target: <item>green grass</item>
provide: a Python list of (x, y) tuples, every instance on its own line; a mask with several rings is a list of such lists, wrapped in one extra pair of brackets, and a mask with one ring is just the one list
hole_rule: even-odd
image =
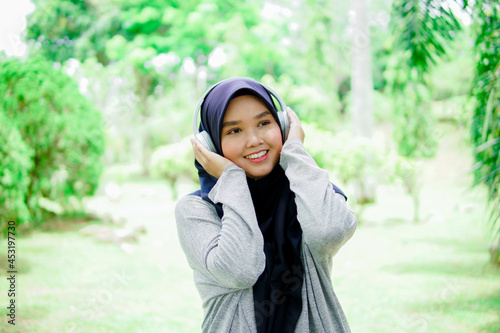
[[(172, 202), (166, 201), (163, 195), (152, 199), (132, 194), (115, 206), (107, 204), (108, 208), (114, 209), (127, 218), (129, 224), (146, 224), (149, 232), (135, 244), (131, 244), (131, 251), (125, 251), (117, 244), (99, 242), (91, 238), (82, 236), (77, 231), (85, 225), (77, 224), (65, 231), (35, 232), (25, 237), (18, 235), (18, 279), (17, 288), (19, 292), (16, 326), (11, 328), (3, 318), (0, 327), (8, 332), (192, 332), (198, 331), (202, 317), (201, 303), (192, 279), (192, 274), (177, 241)], [(7, 281), (0, 281), (0, 290), (7, 290)], [(2, 292), (2, 304), (7, 302), (6, 293)], [(133, 183), (130, 187), (132, 193), (138, 188)]]
[[(353, 237), (334, 258), (333, 279), (334, 288), (348, 318), (353, 332), (500, 332), (500, 271), (489, 264), (487, 228), (483, 193), (479, 189), (470, 190), (469, 160), (459, 136), (444, 133), (440, 143), (439, 156), (425, 164), (421, 212), (422, 222), (418, 224), (410, 222), (413, 215), (411, 200), (397, 184), (378, 187), (378, 204), (368, 207), (363, 214), (363, 221)], [(18, 235), (17, 240), (17, 315), (15, 328), (7, 324), (7, 317), (2, 315), (0, 331), (11, 332), (184, 332), (200, 332), (202, 317), (201, 302), (193, 283), (192, 274), (178, 243), (173, 212), (174, 206), (165, 184), (146, 182), (124, 183), (124, 197), (118, 202), (110, 202), (103, 196), (94, 197), (88, 204), (91, 209), (108, 212), (126, 218), (127, 226), (146, 225), (147, 233), (128, 249), (113, 243), (102, 243), (78, 233), (84, 224), (74, 222), (48, 230)], [(7, 307), (8, 280), (1, 278), (0, 283), (0, 307)], [(0, 253), (0, 270), (6, 271), (5, 250)], [(187, 192), (192, 188), (188, 186), (180, 192)]]
[(481, 225), (466, 221), (475, 214), (471, 213), (462, 217), (456, 216), (440, 223), (428, 223), (424, 225), (414, 225), (407, 223), (389, 226), (362, 226), (354, 237), (337, 256), (334, 269), (334, 285), (354, 332), (497, 332), (500, 324), (500, 271), (490, 266), (486, 239), (480, 230), (484, 230)]

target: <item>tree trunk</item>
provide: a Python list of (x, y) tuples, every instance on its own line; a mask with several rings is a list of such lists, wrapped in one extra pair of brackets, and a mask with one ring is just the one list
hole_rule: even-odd
[(354, 30), (352, 49), (352, 80), (351, 84), (352, 90), (352, 117), (355, 135), (371, 138), (373, 129), (373, 107), (372, 96), (373, 86), (370, 45), (370, 39), (367, 14), (366, 11), (367, 0), (352, 0), (352, 7), (354, 15), (354, 20), (353, 24)]
[(147, 177), (150, 175), (150, 162), (152, 154), (152, 141), (150, 125), (151, 123), (151, 113), (149, 109), (148, 102), (149, 92), (152, 84), (151, 79), (148, 75), (141, 73), (138, 69), (134, 70), (136, 81), (136, 91), (139, 98), (138, 105), (138, 112), (139, 124), (137, 124), (138, 128), (139, 137), (133, 138), (131, 140), (140, 140), (137, 144), (139, 149), (138, 153), (141, 165), (141, 175)]
[(143, 124), (142, 125), (142, 154), (143, 152), (142, 159), (142, 175), (146, 177), (150, 176), (150, 164), (152, 153), (152, 142), (150, 126), (151, 119), (150, 118), (150, 112), (148, 107), (147, 98), (147, 94), (141, 98), (140, 104), (141, 102)]
[[(372, 74), (370, 42), (369, 25), (367, 11), (367, 0), (352, 0), (353, 24), (352, 63), (351, 93), (352, 103), (352, 108), (351, 110), (354, 136), (359, 137), (371, 138), (373, 130), (373, 81)], [(359, 203), (368, 203), (375, 201), (375, 180), (366, 175), (360, 175), (356, 185), (356, 197)], [(373, 156), (367, 155), (365, 163), (373, 163)]]

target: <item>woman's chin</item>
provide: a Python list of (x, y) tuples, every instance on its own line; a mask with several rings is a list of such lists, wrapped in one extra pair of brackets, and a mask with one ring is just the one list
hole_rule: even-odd
[(275, 165), (273, 165), (270, 163), (266, 163), (266, 165), (252, 166), (244, 168), (247, 177), (250, 178), (255, 179), (259, 179), (264, 177), (271, 173)]

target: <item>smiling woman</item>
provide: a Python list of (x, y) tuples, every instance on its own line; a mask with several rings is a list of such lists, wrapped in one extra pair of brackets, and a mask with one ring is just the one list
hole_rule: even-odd
[(319, 168), (303, 146), (304, 133), (298, 117), (290, 108), (283, 109), (284, 103), (279, 98), (281, 110), (277, 110), (268, 88), (253, 80), (245, 78), (234, 78), (220, 82), (205, 94), (200, 103), (201, 125), (192, 142), (201, 186), (200, 190), (182, 198), (176, 205), (176, 217), (179, 240), (190, 266), (194, 272), (194, 279), (203, 302), (204, 315), (203, 332), (349, 332), (349, 327), (331, 284), (331, 258), (352, 235), (358, 222), (346, 204), (346, 197), (337, 187), (330, 183), (328, 173)]
[(277, 164), (282, 147), (282, 138), (279, 125), (265, 105), (259, 98), (251, 95), (245, 95), (234, 98), (230, 102), (223, 120), (222, 134), (221, 140), (223, 155), (244, 170), (247, 177), (256, 179), (264, 177), (272, 171)]

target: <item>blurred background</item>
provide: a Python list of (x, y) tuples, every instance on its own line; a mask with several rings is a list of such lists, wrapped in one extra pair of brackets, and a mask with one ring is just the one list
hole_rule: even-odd
[[(328, 170), (332, 181), (345, 191), (360, 223), (355, 235), (334, 258), (333, 285), (354, 332), (500, 332), (500, 157), (500, 3), (496, 0), (372, 0), (331, 1), (289, 0), (106, 0), (102, 1), (0, 0), (0, 225), (6, 250), (8, 220), (16, 222), (17, 314), (15, 327), (3, 316), (0, 326), (5, 332), (200, 332), (203, 313), (191, 272), (178, 242), (173, 211), (177, 199), (199, 187), (189, 141), (193, 114), (199, 98), (208, 87), (226, 77), (247, 76), (272, 86), (298, 114), (306, 131), (305, 146), (321, 167)], [(2, 306), (7, 306), (8, 280), (0, 280)], [(7, 250), (0, 252), (2, 274), (8, 270)]]

